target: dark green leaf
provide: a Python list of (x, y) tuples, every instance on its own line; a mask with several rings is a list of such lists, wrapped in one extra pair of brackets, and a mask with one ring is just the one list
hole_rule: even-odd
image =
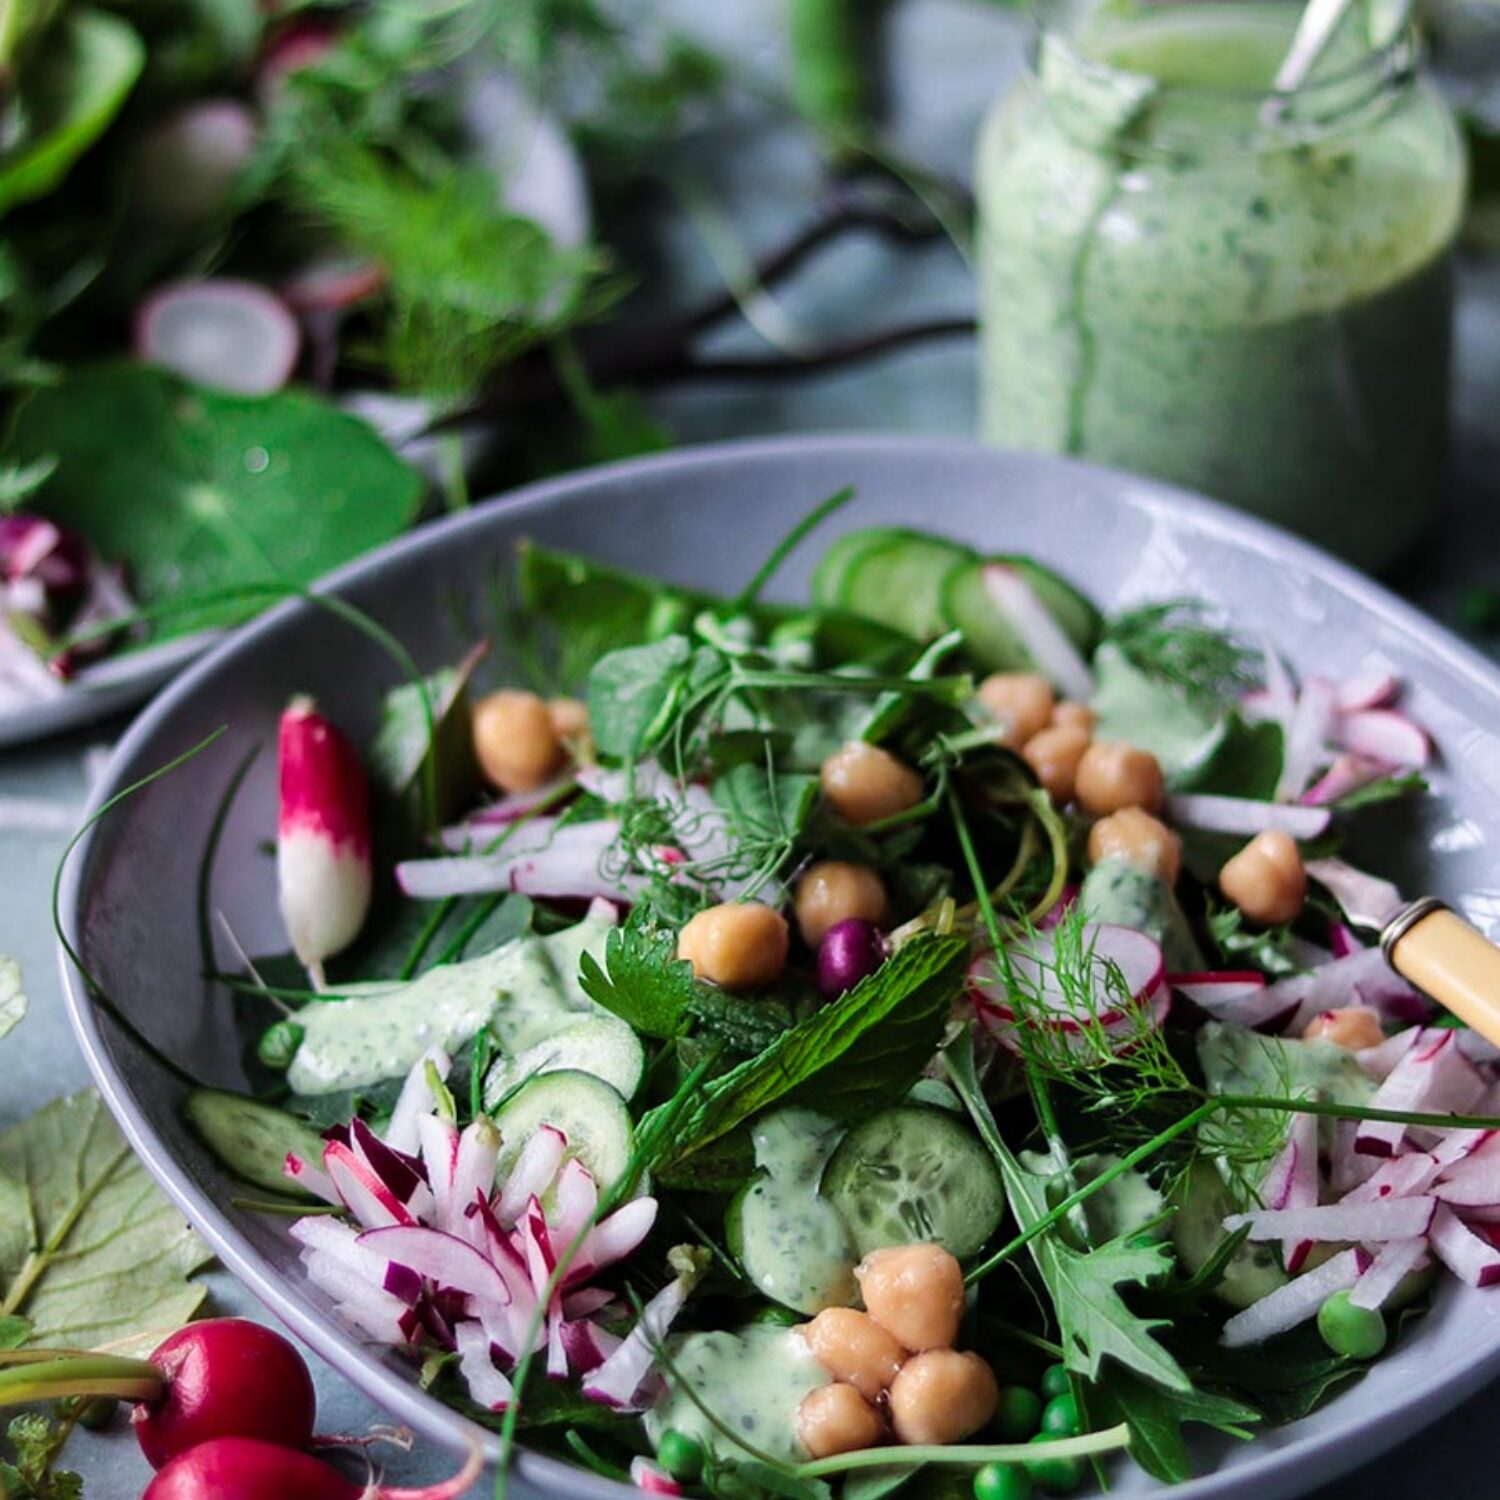
[(791, 843), (801, 832), (818, 792), (818, 779), (811, 774), (772, 772), (762, 763), (740, 763), (718, 778), (711, 787), (714, 799), (724, 810), (736, 845), (758, 847)]
[[(416, 682), (400, 684), (388, 691), (382, 704), (381, 723), (369, 749), (369, 765), (376, 779), (395, 797), (408, 800), (415, 793), (429, 754), (434, 755), (438, 816), (445, 819), (470, 802), (479, 778), (473, 748), (472, 719), (467, 687), (478, 658), (473, 654), (462, 663), (430, 675), (420, 687)], [(433, 728), (430, 739), (427, 709), (431, 710)]]
[(641, 907), (626, 925), (609, 932), (603, 967), (589, 952), (582, 955), (579, 983), (589, 997), (645, 1035), (666, 1039), (683, 1035), (690, 1026), (692, 1001), (701, 988), (690, 963), (676, 959), (676, 934)]
[(885, 965), (833, 1004), (787, 1030), (759, 1055), (705, 1084), (700, 1094), (689, 1103), (651, 1167), (676, 1167), (772, 1105), (802, 1101), (835, 1119), (854, 1118), (899, 1096), (915, 1081), (936, 1046), (962, 975), (968, 944), (958, 937), (921, 936), (904, 945)]
[(663, 733), (671, 713), (687, 683), (695, 653), (687, 636), (671, 635), (650, 644), (617, 649), (598, 660), (589, 675), (587, 693), (591, 729), (600, 754), (622, 760), (648, 750)]
[(1100, 1427), (1129, 1423), (1131, 1455), (1146, 1472), (1167, 1483), (1183, 1483), (1193, 1475), (1182, 1431), (1184, 1423), (1203, 1425), (1245, 1441), (1253, 1435), (1247, 1429), (1261, 1419), (1257, 1410), (1233, 1399), (1203, 1391), (1169, 1392), (1115, 1364), (1104, 1367), (1099, 1381), (1088, 1389), (1088, 1407), (1091, 1420)]
[(20, 80), (22, 130), (0, 153), (0, 214), (15, 205), (51, 192), (115, 117), (136, 82), (145, 61), (145, 50), (136, 32), (117, 16), (78, 7), (50, 28)]
[(1231, 712), (1226, 719), (1222, 738), (1205, 761), (1182, 776), (1177, 785), (1184, 791), (1268, 800), (1273, 798), (1281, 775), (1284, 757), (1284, 737), (1281, 725), (1270, 722), (1247, 724), (1237, 712)]
[(1424, 795), (1429, 791), (1428, 783), (1419, 772), (1413, 771), (1384, 777), (1339, 797), (1331, 806), (1341, 812), (1345, 812), (1411, 796)]
[[(32, 394), (17, 413), (15, 457), (57, 454), (60, 466), (36, 501), (50, 517), (83, 533), (105, 558), (128, 565), (137, 595), (149, 605), (271, 580), (299, 587), (398, 534), (414, 517), (422, 488), (416, 475), (365, 425), (310, 393), (290, 391), (258, 399), (199, 389), (163, 371), (124, 363), (77, 368), (59, 386)], [(227, 602), (168, 619), (163, 634), (245, 617), (244, 602)]]
[(0, 1348), (11, 1349), (22, 1347), (31, 1337), (32, 1324), (30, 1319), (16, 1315), (2, 1315), (0, 1319)]

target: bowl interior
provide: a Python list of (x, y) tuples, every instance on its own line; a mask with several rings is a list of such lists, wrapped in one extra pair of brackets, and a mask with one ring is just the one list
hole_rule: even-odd
[[(1374, 585), (1282, 533), (1152, 483), (1060, 461), (944, 443), (854, 438), (783, 441), (686, 452), (544, 485), (417, 533), (338, 575), (339, 590), (386, 625), (428, 670), (450, 661), (474, 637), (461, 621), (479, 619), (522, 536), (702, 587), (732, 591), (811, 505), (850, 482), (859, 495), (789, 562), (771, 592), (801, 599), (820, 546), (839, 531), (874, 524), (921, 525), (992, 550), (1033, 552), (1105, 605), (1196, 594), (1221, 605), (1248, 634), (1261, 633), (1303, 671), (1337, 676), (1378, 659), (1408, 680), (1414, 714), (1432, 729), (1445, 759), (1422, 811), (1372, 815), (1363, 832), (1368, 847), (1411, 890), (1445, 895), (1487, 929), (1500, 911), (1490, 845), (1500, 824), (1500, 677), (1480, 659)], [(138, 1036), (95, 1005), (67, 972), (75, 1023), (106, 1097), (147, 1162), (228, 1263), (273, 1309), (396, 1416), (445, 1443), (461, 1442), (465, 1423), (418, 1391), (406, 1366), (367, 1351), (335, 1323), (325, 1298), (303, 1282), (284, 1222), (229, 1207), (238, 1191), (181, 1123), (184, 1086), (153, 1049), (204, 1081), (232, 1088), (245, 1081), (229, 994), (202, 976), (199, 924), (221, 911), (249, 953), (283, 948), (267, 844), (275, 829), (274, 743), (277, 714), (293, 691), (306, 691), (358, 737), (373, 731), (380, 688), (400, 681), (400, 671), (374, 643), (316, 606), (295, 602), (232, 638), (167, 691), (131, 729), (97, 795), (100, 801), (224, 728), (209, 748), (128, 799), (99, 825), (68, 871), (64, 917), (92, 972)], [(1214, 1470), (1179, 1491), (1184, 1497), (1275, 1496), (1308, 1487), (1371, 1456), (1468, 1392), (1500, 1364), (1500, 1298), (1449, 1287), (1424, 1323), (1362, 1381), (1305, 1421), (1207, 1457)], [(534, 1457), (521, 1464), (522, 1483), (552, 1494), (620, 1495), (621, 1487)], [(235, 767), (255, 755), (222, 829), (206, 904), (198, 899), (203, 853)], [(1132, 1469), (1118, 1490), (1130, 1495), (1153, 1487)], [(222, 935), (213, 933), (220, 964), (231, 964)]]

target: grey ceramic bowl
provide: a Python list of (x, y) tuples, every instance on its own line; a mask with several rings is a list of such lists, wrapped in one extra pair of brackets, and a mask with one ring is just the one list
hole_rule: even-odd
[[(1107, 606), (1193, 593), (1221, 603), (1250, 634), (1263, 633), (1301, 668), (1337, 675), (1379, 657), (1412, 683), (1411, 705), (1444, 750), (1441, 789), (1418, 830), (1391, 819), (1378, 829), (1382, 861), (1416, 889), (1448, 895), (1485, 928), (1500, 914), (1492, 845), (1500, 825), (1500, 672), (1374, 584), (1286, 534), (1155, 483), (1065, 462), (941, 442), (853, 437), (771, 441), (684, 452), (550, 482), (430, 527), (343, 571), (329, 584), (390, 626), (426, 668), (454, 659), (453, 599), (480, 602), (523, 535), (680, 581), (731, 592), (810, 505), (850, 482), (859, 495), (776, 580), (782, 596), (801, 597), (818, 546), (839, 530), (893, 522), (935, 528), (982, 547), (1038, 554)], [(67, 871), (62, 904), (69, 933), (120, 1010), (156, 1047), (200, 1077), (233, 1088), (243, 1080), (227, 994), (200, 978), (196, 889), (201, 854), (227, 779), (252, 744), (263, 746), (224, 830), (211, 895), (251, 953), (283, 947), (264, 842), (274, 831), (274, 733), (278, 712), (293, 691), (309, 691), (357, 735), (373, 728), (378, 690), (396, 675), (378, 649), (320, 609), (300, 603), (279, 608), (185, 673), (133, 724), (96, 795), (101, 801), (225, 725), (214, 747), (126, 802), (96, 828)], [(407, 1366), (370, 1352), (334, 1321), (327, 1301), (303, 1281), (284, 1222), (231, 1209), (235, 1187), (181, 1124), (182, 1083), (94, 1002), (65, 962), (71, 1017), (106, 1100), (151, 1170), (229, 1266), (278, 1316), (396, 1417), (444, 1444), (462, 1443), (466, 1424), (419, 1391)], [(1314, 1487), (1409, 1435), (1500, 1370), (1500, 1295), (1447, 1287), (1423, 1324), (1365, 1378), (1309, 1418), (1244, 1445), (1204, 1450), (1205, 1475), (1177, 1491), (1182, 1500), (1274, 1499)], [(523, 1456), (518, 1473), (529, 1492), (604, 1499), (623, 1488), (537, 1456)], [(1140, 1473), (1122, 1464), (1122, 1495), (1154, 1488)]]

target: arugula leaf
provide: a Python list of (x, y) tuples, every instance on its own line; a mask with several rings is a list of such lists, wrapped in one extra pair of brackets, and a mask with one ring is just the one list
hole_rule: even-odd
[(818, 778), (810, 774), (770, 771), (764, 764), (740, 763), (716, 779), (711, 787), (714, 800), (724, 809), (736, 846), (758, 847), (792, 843), (802, 831), (818, 792)]
[(651, 1167), (655, 1173), (675, 1170), (773, 1104), (804, 1101), (836, 1120), (854, 1118), (904, 1094), (918, 1076), (937, 1045), (963, 971), (968, 946), (962, 938), (925, 935), (906, 943), (887, 963), (838, 1000), (784, 1032), (763, 1052), (705, 1084), (664, 1140)]
[(27, 1009), (27, 999), (23, 990), (20, 967), (13, 959), (0, 954), (0, 1039), (8, 1034), (25, 1016)]
[(1193, 1475), (1181, 1429), (1188, 1422), (1207, 1426), (1243, 1441), (1254, 1437), (1247, 1427), (1260, 1421), (1260, 1412), (1236, 1400), (1204, 1391), (1168, 1392), (1117, 1364), (1103, 1369), (1099, 1381), (1088, 1389), (1089, 1417), (1102, 1427), (1126, 1422), (1130, 1429), (1129, 1453), (1146, 1472), (1168, 1484), (1188, 1481)]
[(120, 110), (142, 71), (146, 55), (141, 39), (128, 24), (115, 15), (80, 7), (71, 11), (50, 28), (20, 78), (19, 134), (0, 151), (0, 215), (17, 204), (49, 194), (63, 179), (76, 161), (101, 135)]
[(211, 1259), (207, 1248), (153, 1184), (92, 1089), (52, 1103), (0, 1135), (0, 1313), (25, 1315), (32, 1323), (31, 1344), (89, 1349), (108, 1342), (120, 1354), (153, 1348), (164, 1333), (189, 1319), (205, 1297), (205, 1288), (186, 1279)]
[[(200, 389), (163, 371), (124, 362), (75, 368), (57, 386), (32, 393), (17, 412), (13, 448), (19, 460), (57, 454), (58, 469), (36, 498), (49, 517), (84, 534), (106, 559), (128, 565), (139, 599), (160, 604), (271, 580), (300, 586), (398, 534), (414, 517), (421, 493), (420, 479), (364, 424), (309, 392), (289, 391), (259, 399)], [(225, 601), (170, 617), (162, 635), (238, 620), (249, 612), (244, 603)]]
[[(1174, 1392), (1191, 1392), (1192, 1382), (1174, 1357), (1152, 1333), (1167, 1320), (1140, 1318), (1125, 1305), (1117, 1289), (1124, 1285), (1147, 1285), (1170, 1272), (1174, 1260), (1170, 1247), (1164, 1243), (1136, 1244), (1120, 1238), (1091, 1249), (1074, 1249), (1055, 1224), (1030, 1242), (1029, 1251), (1050, 1295), (1059, 1328), (1064, 1362), (1070, 1371), (1090, 1381), (1095, 1381), (1108, 1358)], [(945, 1051), (950, 1076), (1001, 1171), (1012, 1212), (1020, 1229), (1027, 1230), (1048, 1213), (1047, 1178), (1026, 1170), (1004, 1143), (975, 1074), (971, 1037), (966, 1033)]]

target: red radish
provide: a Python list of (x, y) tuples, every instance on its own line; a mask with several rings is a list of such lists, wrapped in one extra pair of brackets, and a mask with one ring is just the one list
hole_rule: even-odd
[(1305, 806), (1324, 806), (1336, 802), (1352, 793), (1389, 775), (1393, 767), (1386, 762), (1365, 756), (1347, 752), (1337, 757), (1325, 772), (1302, 794), (1301, 801)]
[(632, 1459), (629, 1472), (631, 1479), (637, 1488), (649, 1493), (676, 1497), (684, 1494), (683, 1486), (662, 1469), (641, 1456)]
[(296, 698), (282, 715), (279, 736), (279, 815), (277, 863), (280, 908), (295, 954), (321, 984), (323, 961), (342, 950), (357, 936), (370, 906), (372, 878), (368, 791), (358, 753), (341, 732), (317, 711), (311, 699)]
[(1036, 667), (1062, 689), (1069, 698), (1087, 701), (1093, 695), (1093, 680), (1087, 664), (1021, 573), (1015, 568), (1002, 563), (988, 563), (982, 569), (983, 584), (991, 600), (1015, 629)]
[(255, 152), (259, 127), (254, 111), (236, 99), (218, 98), (195, 101), (165, 118), (142, 137), (135, 151), (133, 205), (152, 223), (168, 229), (182, 229), (201, 224), (226, 207), (235, 181)]
[(1334, 731), (1336, 742), (1346, 750), (1404, 767), (1418, 768), (1427, 765), (1432, 755), (1432, 743), (1425, 731), (1400, 711), (1386, 708), (1364, 710), (1340, 716)]
[(154, 1469), (208, 1439), (227, 1437), (255, 1438), (292, 1447), (305, 1447), (312, 1438), (316, 1411), (316, 1395), (309, 1371), (297, 1349), (279, 1333), (249, 1320), (226, 1318), (188, 1324), (157, 1347), (150, 1360), (167, 1381), (160, 1399), (135, 1405), (131, 1419), (141, 1450)]
[[(1371, 1099), (1372, 1106), (1386, 1110), (1441, 1113), (1463, 1113), (1474, 1107), (1485, 1090), (1484, 1080), (1456, 1046), (1456, 1033), (1450, 1029), (1434, 1028), (1424, 1031), (1419, 1039), (1399, 1060)], [(1392, 1122), (1361, 1120), (1355, 1136), (1355, 1151), (1372, 1156), (1391, 1156), (1399, 1153), (1408, 1128)]]
[(460, 1472), (442, 1483), (415, 1488), (361, 1484), (350, 1480), (319, 1459), (303, 1452), (251, 1438), (225, 1437), (209, 1440), (177, 1456), (152, 1479), (141, 1500), (457, 1500), (469, 1490), (483, 1469), (482, 1453), (474, 1449)]
[(1288, 1017), (1297, 1003), (1295, 999), (1275, 992), (1262, 975), (1253, 971), (1208, 971), (1168, 975), (1168, 981), (1174, 991), (1198, 1006), (1214, 1019), (1253, 1029), (1270, 1026)]
[(296, 366), (302, 341), (296, 318), (277, 296), (255, 283), (227, 278), (175, 284), (157, 291), (139, 308), (133, 342), (138, 357), (199, 383), (237, 394), (264, 395), (282, 388)]
[(1332, 816), (1325, 807), (1266, 802), (1247, 798), (1202, 794), (1181, 794), (1167, 797), (1166, 816), (1170, 822), (1210, 832), (1251, 835), (1270, 830), (1284, 831), (1297, 840), (1315, 839), (1327, 829)]
[(278, 287), (284, 302), (295, 311), (304, 314), (342, 311), (372, 296), (383, 287), (386, 275), (383, 269), (367, 261), (338, 258), (313, 262)]
[(1388, 706), (1400, 692), (1400, 679), (1388, 669), (1377, 665), (1365, 668), (1340, 682), (1335, 691), (1335, 703), (1338, 710), (1343, 713)]
[(1316, 771), (1329, 757), (1326, 748), (1335, 718), (1333, 685), (1325, 679), (1315, 676), (1304, 684), (1285, 729), (1285, 745), (1282, 772), (1275, 790), (1275, 800), (1282, 802), (1296, 801), (1303, 794)]

